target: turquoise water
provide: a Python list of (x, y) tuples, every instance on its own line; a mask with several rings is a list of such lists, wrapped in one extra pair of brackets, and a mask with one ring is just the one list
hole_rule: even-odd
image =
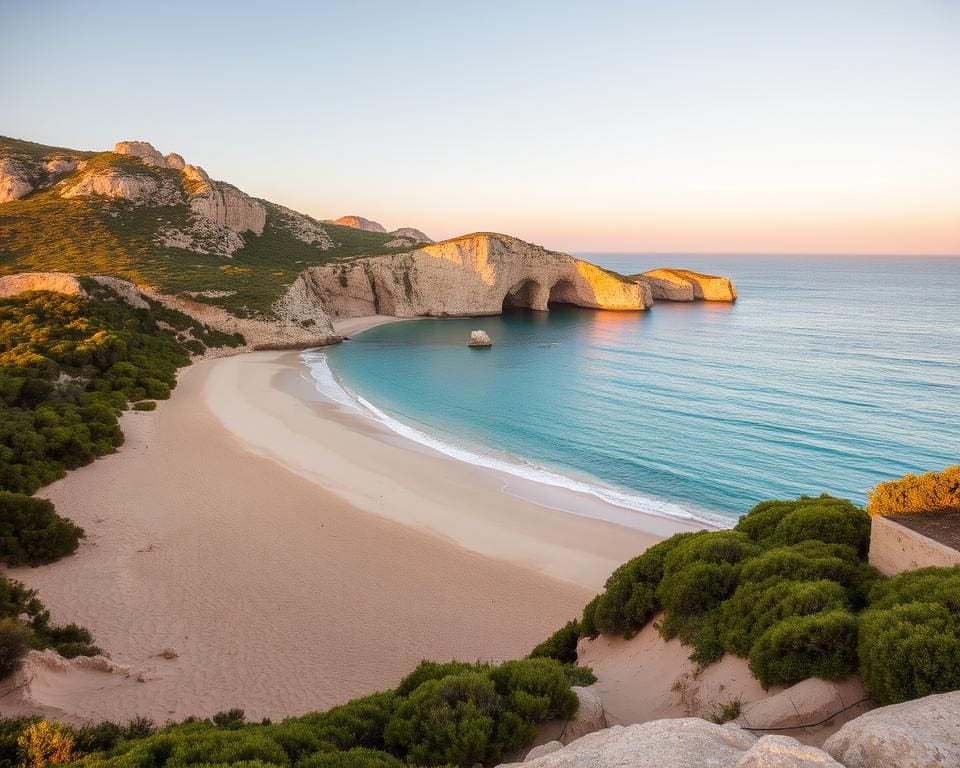
[[(437, 439), (439, 444), (479, 462), (507, 462), (517, 474), (543, 477), (557, 484), (588, 484), (636, 509), (667, 501), (694, 513), (706, 510), (732, 518), (762, 499), (828, 492), (865, 503), (867, 490), (881, 480), (960, 463), (960, 258), (857, 258), (665, 257), (587, 254), (583, 257), (628, 274), (669, 263), (733, 277), (741, 297), (736, 304), (659, 304), (645, 313), (618, 313), (559, 307), (548, 313), (523, 312), (481, 319), (412, 321), (377, 327), (322, 354), (344, 389), (377, 407), (386, 419)], [(464, 344), (473, 328), (484, 328), (495, 342), (491, 350), (470, 350)]]

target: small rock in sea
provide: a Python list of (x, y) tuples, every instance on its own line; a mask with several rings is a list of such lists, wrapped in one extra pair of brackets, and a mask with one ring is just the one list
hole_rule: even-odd
[(164, 659), (171, 660), (178, 658), (179, 654), (174, 648), (168, 647), (157, 654), (157, 656)]
[(492, 342), (488, 334), (483, 330), (472, 330), (468, 344), (469, 347), (488, 347), (492, 346)]

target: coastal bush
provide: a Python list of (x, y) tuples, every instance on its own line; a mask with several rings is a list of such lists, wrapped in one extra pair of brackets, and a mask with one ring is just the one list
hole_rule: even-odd
[(0, 574), (0, 620), (7, 620), (16, 623), (26, 630), (30, 647), (39, 649), (52, 648), (65, 656), (88, 655), (96, 655), (101, 650), (92, 644), (92, 638), (87, 630), (74, 624), (62, 626), (51, 625), (49, 613), (38, 598), (35, 591), (27, 588), (20, 582)]
[(616, 569), (607, 580), (603, 591), (584, 608), (580, 629), (582, 636), (595, 637), (600, 634), (623, 634), (628, 637), (633, 635), (647, 623), (661, 607), (656, 592), (663, 577), (666, 556), (683, 543), (706, 534), (698, 532), (677, 534), (649, 548), (645, 552)]
[(84, 534), (83, 529), (57, 514), (52, 503), (48, 500), (35, 498), (19, 493), (0, 491), (0, 557), (10, 565), (49, 563), (75, 551)]
[(954, 510), (960, 510), (960, 465), (949, 467), (940, 472), (931, 472), (920, 475), (907, 474), (901, 479), (878, 484), (868, 495), (868, 511), (870, 515), (890, 516)]
[(529, 653), (529, 658), (551, 658), (566, 664), (575, 664), (577, 660), (577, 646), (581, 633), (580, 621), (574, 619), (566, 624), (537, 646)]
[(862, 557), (866, 556), (869, 547), (870, 529), (869, 515), (849, 501), (824, 494), (818, 497), (803, 496), (796, 500), (773, 500), (759, 503), (740, 519), (735, 529), (764, 547), (791, 545), (813, 540), (850, 546)]
[(752, 648), (762, 634), (782, 620), (795, 616), (805, 616), (832, 610), (847, 610), (849, 606), (846, 590), (836, 582), (827, 580), (809, 581), (788, 581), (777, 575), (760, 582), (746, 582), (741, 584), (729, 599), (723, 602), (717, 614), (717, 630), (718, 640), (723, 649), (743, 657), (749, 656)]
[(775, 685), (791, 685), (811, 677), (817, 677), (827, 680), (841, 680), (856, 670), (857, 618), (846, 610), (833, 610), (810, 615), (792, 616), (779, 622), (761, 634), (751, 649), (749, 659), (750, 671), (765, 688)]
[[(344, 750), (357, 746), (380, 749), (385, 746), (384, 731), (398, 704), (402, 697), (399, 692), (389, 691), (374, 694), (354, 700), (324, 712), (312, 713), (304, 716), (294, 721), (307, 725), (315, 735), (318, 740)], [(290, 720), (282, 725), (289, 725)]]
[(20, 669), (24, 658), (29, 650), (32, 634), (23, 624), (12, 618), (0, 619), (0, 681)]
[(295, 768), (405, 768), (405, 764), (392, 755), (382, 751), (358, 747), (346, 751), (324, 752), (318, 752), (295, 763)]
[(154, 411), (157, 406), (157, 402), (150, 400), (142, 400), (133, 404), (132, 409), (135, 411), (145, 412)]
[(20, 748), (18, 742), (20, 734), (29, 726), (39, 721), (40, 717), (11, 717), (9, 718), (0, 718), (0, 768), (19, 768), (21, 761)]
[(901, 574), (875, 585), (871, 592), (869, 608), (862, 614), (858, 652), (861, 675), (867, 692), (880, 704), (889, 704), (960, 688), (960, 566), (949, 568), (927, 568)]
[(22, 758), (22, 765), (26, 768), (47, 768), (47, 766), (62, 765), (72, 762), (75, 758), (73, 735), (71, 729), (58, 723), (44, 720), (27, 725), (18, 738), (18, 744)]

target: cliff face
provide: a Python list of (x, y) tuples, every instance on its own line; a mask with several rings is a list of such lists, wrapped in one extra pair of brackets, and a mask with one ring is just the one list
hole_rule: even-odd
[(730, 278), (703, 274), (687, 270), (662, 268), (635, 275), (631, 275), (628, 279), (650, 286), (654, 300), (681, 301), (691, 301), (698, 300), (731, 302), (736, 300), (736, 289)]
[(566, 303), (584, 307), (617, 310), (644, 310), (653, 302), (649, 288), (620, 278), (583, 261), (503, 235), (482, 233), (424, 246), (402, 254), (357, 259), (352, 262), (309, 268), (298, 278), (309, 292), (317, 296), (327, 314), (334, 318), (360, 316), (378, 313), (403, 317), (489, 315), (498, 314), (506, 307), (525, 307), (546, 311), (550, 302)]
[[(335, 343), (340, 340), (328, 318), (314, 296), (304, 291), (302, 283), (293, 286), (277, 304), (275, 318), (270, 320), (238, 317), (220, 308), (184, 297), (165, 295), (147, 287), (137, 287), (131, 282), (110, 276), (93, 276), (92, 279), (112, 289), (128, 303), (137, 308), (150, 308), (144, 297), (148, 297), (187, 314), (215, 329), (230, 333), (240, 333), (245, 337), (247, 349), (273, 348), (301, 348)], [(15, 296), (24, 292), (41, 290), (81, 296), (87, 295), (78, 276), (64, 273), (26, 272), (0, 277), (0, 298)]]

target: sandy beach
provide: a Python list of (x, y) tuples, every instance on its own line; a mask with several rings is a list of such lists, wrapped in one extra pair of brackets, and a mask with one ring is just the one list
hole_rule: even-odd
[[(199, 362), (182, 371), (174, 396), (153, 412), (124, 414), (126, 443), (120, 451), (71, 474), (40, 492), (86, 529), (87, 538), (75, 555), (46, 567), (9, 569), (10, 575), (37, 589), (57, 622), (75, 621), (89, 627), (121, 672), (33, 670), (32, 698), (71, 719), (127, 718), (137, 714), (163, 720), (242, 706), (250, 717), (277, 717), (323, 708), (394, 684), (422, 658), (501, 659), (520, 656), (579, 611), (614, 567), (681, 525), (652, 518), (647, 532), (551, 509), (502, 492), (504, 478), (407, 442), (382, 427), (323, 399), (308, 382), (297, 352), (260, 352)], [(12, 712), (13, 700), (0, 695), (0, 715)], [(353, 334), (363, 327), (355, 321), (340, 332)], [(159, 655), (172, 647), (176, 659)]]

